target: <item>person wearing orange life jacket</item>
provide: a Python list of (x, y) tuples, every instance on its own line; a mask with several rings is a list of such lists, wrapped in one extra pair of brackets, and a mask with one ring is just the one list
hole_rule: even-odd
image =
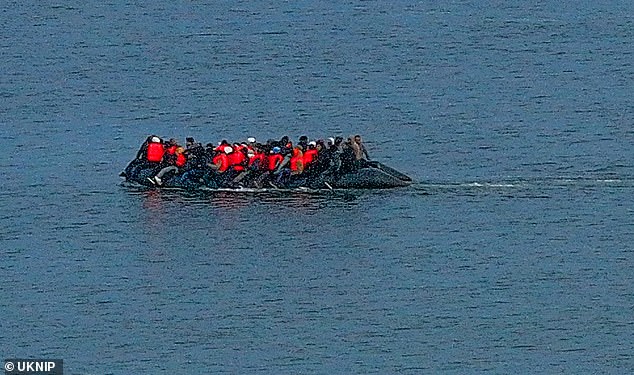
[(218, 173), (224, 173), (228, 170), (230, 166), (230, 162), (227, 154), (233, 153), (233, 149), (229, 146), (225, 146), (222, 152), (220, 152), (215, 156), (213, 158), (210, 167)]
[(185, 154), (185, 149), (182, 147), (177, 147), (174, 152), (174, 156), (170, 161), (175, 165), (171, 165), (160, 170), (158, 174), (152, 178), (148, 178), (148, 180), (156, 185), (160, 186), (164, 183), (162, 180), (165, 174), (173, 172), (178, 174), (185, 165), (187, 161)]
[(268, 171), (272, 172), (276, 170), (284, 158), (281, 154), (281, 150), (280, 147), (273, 147), (273, 148), (270, 155), (268, 155), (267, 166)]
[(267, 169), (265, 164), (267, 160), (266, 155), (260, 148), (254, 146), (253, 150), (248, 152), (247, 155), (249, 158), (248, 165), (249, 169), (254, 171), (259, 170), (263, 170)]
[(163, 143), (159, 137), (154, 136), (151, 140), (147, 147), (147, 151), (146, 155), (147, 161), (154, 163), (158, 163), (162, 162), (165, 154), (165, 149)]
[(270, 182), (274, 177), (274, 173), (281, 165), (284, 160), (284, 157), (281, 153), (281, 147), (276, 146), (271, 149), (268, 155), (263, 153), (260, 169), (264, 171), (264, 172), (254, 180), (254, 186), (259, 187), (266, 181), (274, 187), (277, 187)]
[(233, 179), (232, 184), (237, 185), (246, 178), (249, 181), (260, 176), (266, 168), (265, 167), (265, 154), (252, 142), (249, 144), (243, 144), (241, 149), (246, 161), (241, 164), (245, 168)]
[(303, 160), (304, 160), (302, 149), (299, 145), (293, 148), (292, 155), (290, 159), (290, 165), (291, 175), (297, 175), (301, 174), (304, 170), (304, 164)]
[(180, 168), (184, 167), (187, 161), (187, 159), (185, 155), (185, 149), (181, 147), (179, 147), (175, 150), (176, 158), (175, 165)]
[(230, 165), (233, 170), (237, 172), (241, 172), (245, 170), (245, 166), (247, 165), (248, 159), (245, 153), (246, 149), (241, 145), (235, 144), (233, 148), (233, 152), (229, 153), (228, 157)]
[(311, 141), (308, 145), (308, 149), (304, 152), (303, 158), (304, 164), (304, 169), (308, 168), (316, 159), (318, 154), (318, 149), (317, 151), (316, 145), (317, 145), (315, 141)]
[(167, 155), (175, 155), (176, 149), (179, 147), (178, 144), (177, 140), (173, 138), (171, 138), (167, 143), (165, 151)]
[(222, 140), (214, 150), (217, 152), (224, 152), (225, 147), (230, 146), (231, 146), (228, 142), (227, 140)]

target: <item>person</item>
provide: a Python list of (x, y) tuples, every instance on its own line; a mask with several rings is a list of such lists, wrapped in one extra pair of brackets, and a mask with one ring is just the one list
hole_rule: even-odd
[(151, 138), (151, 140), (147, 146), (146, 155), (146, 160), (151, 163), (161, 163), (165, 154), (165, 148), (162, 141), (159, 137), (155, 136)]
[(358, 153), (356, 155), (356, 159), (359, 160), (364, 159), (368, 161), (370, 160), (370, 158), (366, 148), (362, 141), (361, 137), (358, 133), (357, 135), (355, 135), (353, 140), (355, 144), (356, 144), (358, 149)]
[(265, 160), (263, 161), (264, 167), (264, 172), (254, 180), (254, 185), (259, 188), (264, 182), (268, 180), (268, 183), (274, 187), (276, 187), (271, 181), (279, 168), (284, 159), (281, 153), (281, 148), (277, 146), (271, 147), (271, 149)]
[(177, 147), (174, 153), (174, 157), (169, 159), (174, 164), (163, 168), (162, 168), (156, 176), (147, 178), (153, 184), (160, 186), (163, 184), (162, 179), (166, 173), (177, 173), (181, 172), (187, 161), (185, 154), (185, 149), (182, 147)]
[(292, 155), (290, 159), (290, 175), (293, 176), (301, 174), (304, 170), (304, 161), (303, 163), (304, 158), (302, 150), (302, 146), (298, 145), (293, 148)]
[(266, 156), (256, 144), (251, 145), (247, 145), (243, 151), (246, 152), (246, 165), (244, 170), (242, 171), (233, 179), (232, 184), (235, 185), (248, 183), (258, 178), (266, 169), (265, 164), (266, 160)]
[(298, 145), (302, 147), (303, 150), (307, 150), (308, 146), (308, 137), (305, 135), (301, 136), (300, 135)]
[(186, 148), (188, 149), (192, 148), (195, 144), (196, 143), (194, 138), (192, 137), (187, 137), (186, 140)]
[(229, 147), (231, 146), (226, 139), (223, 139), (218, 145), (215, 149), (216, 152), (224, 152), (225, 147)]
[(354, 155), (356, 161), (363, 157), (361, 150), (359, 146), (354, 140), (353, 136), (351, 136), (345, 141), (345, 146), (351, 149)]
[(265, 164), (267, 160), (266, 155), (260, 147), (254, 145), (253, 149), (248, 152), (247, 156), (249, 157), (248, 166), (250, 170), (256, 171), (261, 170), (265, 170), (266, 168)]
[(341, 144), (341, 150), (340, 155), (341, 165), (339, 169), (339, 174), (344, 174), (356, 170), (357, 168), (355, 152), (356, 144), (354, 144), (351, 137), (349, 137), (346, 142)]
[(177, 148), (179, 147), (178, 142), (176, 139), (172, 138), (167, 142), (166, 147), (166, 154), (169, 155), (174, 155)]
[(194, 169), (203, 170), (205, 169), (209, 159), (207, 152), (204, 146), (201, 143), (195, 142), (190, 144), (189, 148), (186, 148), (184, 153), (187, 160), (187, 165), (186, 169), (190, 170)]
[[(329, 150), (325, 146), (325, 142), (322, 140), (318, 140), (313, 147), (309, 142), (309, 149), (304, 154), (304, 173), (307, 174), (309, 183), (317, 179), (321, 174), (327, 170), (330, 165), (332, 159)], [(314, 153), (314, 156), (310, 155)]]
[(279, 175), (284, 168), (287, 168), (293, 153), (293, 145), (288, 136), (283, 136), (279, 142), (280, 146), (279, 146), (281, 157), (282, 155), (282, 160), (279, 164), (273, 174)]
[(271, 172), (275, 171), (280, 165), (282, 161), (284, 158), (281, 154), (281, 148), (276, 146), (272, 148), (271, 153), (268, 157), (268, 170)]
[(233, 148), (229, 146), (225, 146), (222, 152), (218, 152), (216, 156), (213, 157), (210, 167), (218, 173), (224, 173), (228, 170), (231, 165), (228, 155), (233, 152)]
[(317, 158), (318, 152), (317, 147), (317, 143), (318, 142), (312, 141), (308, 143), (308, 148), (304, 153), (304, 168), (308, 168)]
[(241, 145), (236, 143), (232, 148), (232, 152), (228, 153), (228, 158), (230, 165), (233, 170), (237, 172), (241, 172), (245, 170), (245, 167), (248, 161), (246, 154), (246, 148)]

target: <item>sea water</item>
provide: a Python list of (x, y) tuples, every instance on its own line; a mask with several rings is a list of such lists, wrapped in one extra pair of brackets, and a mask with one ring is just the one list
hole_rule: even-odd
[[(0, 353), (6, 358), (62, 358), (68, 374), (337, 373), (346, 374), (493, 373), (630, 373), (634, 371), (634, 263), (633, 68), (634, 4), (630, 1), (572, 2), (544, 1), (336, 2), (155, 1), (142, 3), (114, 0), (102, 2), (7, 1), (0, 4), (0, 140), (3, 146), (0, 158)], [(118, 175), (149, 134), (210, 142), (307, 136), (314, 138), (362, 134), (372, 157), (408, 174), (416, 181), (411, 187), (382, 191), (191, 193), (138, 188), (122, 184)]]

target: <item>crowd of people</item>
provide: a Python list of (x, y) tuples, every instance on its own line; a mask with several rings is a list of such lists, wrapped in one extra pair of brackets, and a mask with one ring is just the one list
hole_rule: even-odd
[(218, 181), (222, 185), (238, 187), (248, 185), (258, 187), (269, 185), (275, 187), (300, 178), (309, 183), (313, 183), (326, 176), (348, 173), (364, 166), (370, 159), (360, 135), (351, 136), (346, 141), (342, 137), (314, 140), (310, 141), (307, 136), (301, 136), (295, 144), (286, 135), (279, 140), (271, 139), (261, 144), (252, 137), (247, 138), (245, 142), (230, 142), (223, 140), (216, 145), (209, 143), (204, 145), (188, 137), (184, 146), (173, 138), (166, 141), (155, 135), (150, 135), (142, 145), (135, 158), (121, 175), (125, 177), (133, 176), (140, 169), (153, 169), (152, 175), (147, 179), (154, 185), (161, 186), (166, 178), (190, 173), (201, 179)]

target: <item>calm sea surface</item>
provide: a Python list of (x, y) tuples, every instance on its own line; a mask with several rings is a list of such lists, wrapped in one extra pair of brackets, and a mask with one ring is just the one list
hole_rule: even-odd
[[(150, 1), (25, 1), (0, 2), (0, 177), (0, 357), (63, 358), (66, 374), (253, 374), (590, 373), (634, 373), (634, 3), (630, 1), (350, 1), (344, 2)], [(267, 138), (363, 134), (372, 157), (411, 175), (417, 183), (401, 190), (309, 193), (188, 193), (139, 189), (121, 184), (118, 175), (149, 133), (182, 140), (189, 135), (205, 142)]]

